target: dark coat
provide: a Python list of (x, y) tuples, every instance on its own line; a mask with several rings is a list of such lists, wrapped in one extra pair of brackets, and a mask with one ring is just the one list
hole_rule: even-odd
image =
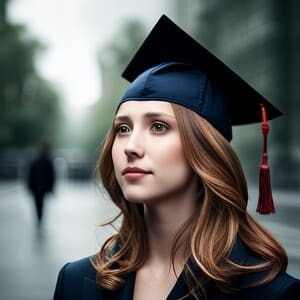
[[(60, 271), (57, 282), (54, 296), (54, 300), (105, 300), (109, 299), (114, 300), (129, 300), (133, 299), (133, 295), (135, 279), (135, 272), (130, 273), (124, 286), (118, 291), (112, 293), (99, 288), (96, 283), (96, 273), (90, 262), (90, 257), (75, 262), (66, 264)], [(214, 300), (236, 299), (243, 300), (293, 300), (300, 299), (300, 280), (294, 278), (286, 273), (280, 273), (274, 280), (267, 285), (255, 288), (247, 289), (236, 294), (226, 294), (220, 291), (215, 284), (211, 281), (206, 285), (205, 289), (209, 299)], [(231, 259), (236, 262), (242, 262), (245, 264), (253, 264), (256, 260), (244, 246), (240, 243), (232, 250)], [(187, 294), (188, 290), (182, 272), (166, 300), (175, 300)], [(263, 275), (260, 273), (256, 274), (246, 275), (240, 278), (237, 285), (239, 287), (244, 284), (246, 285), (259, 279)]]
[(30, 163), (27, 181), (27, 185), (30, 191), (34, 194), (40, 195), (42, 196), (47, 193), (52, 191), (55, 181), (55, 176), (54, 169), (52, 161), (46, 154), (41, 154)]

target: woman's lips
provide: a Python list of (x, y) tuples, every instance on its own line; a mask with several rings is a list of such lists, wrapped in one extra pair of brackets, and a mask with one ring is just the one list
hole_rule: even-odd
[(139, 168), (135, 167), (127, 167), (127, 168), (123, 170), (122, 174), (126, 179), (131, 180), (136, 180), (141, 178), (152, 173), (152, 172)]
[(136, 180), (141, 178), (145, 176), (151, 174), (149, 173), (126, 173), (123, 175), (126, 179), (131, 180)]

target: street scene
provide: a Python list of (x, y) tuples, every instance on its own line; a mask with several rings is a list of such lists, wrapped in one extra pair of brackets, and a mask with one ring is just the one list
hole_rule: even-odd
[[(0, 262), (0, 300), (52, 300), (59, 271), (65, 264), (97, 253), (106, 239), (113, 234), (120, 223), (121, 218), (112, 226), (100, 226), (110, 221), (119, 213), (97, 180), (92, 180), (93, 172), (108, 133), (120, 108), (120, 98), (127, 93), (129, 84), (144, 69), (169, 62), (195, 64), (195, 71), (186, 73), (202, 75), (190, 89), (186, 75), (169, 83), (159, 84), (156, 99), (171, 103), (179, 94), (178, 104), (194, 112), (207, 121), (229, 141), (233, 132), (232, 145), (240, 160), (247, 179), (250, 184), (248, 210), (252, 216), (267, 228), (283, 245), (289, 257), (287, 273), (300, 279), (300, 121), (299, 80), (300, 58), (299, 19), (300, 1), (248, 1), (154, 0), (150, 1), (130, 0), (126, 1), (44, 0), (0, 0)], [(174, 135), (160, 135), (168, 126), (157, 119), (144, 133), (162, 139), (149, 143), (144, 143), (145, 136), (138, 137), (138, 144), (155, 154), (157, 167), (173, 185), (174, 163), (181, 162), (183, 157), (175, 151), (172, 143), (161, 143)], [(162, 24), (178, 24), (178, 32), (191, 37), (189, 46), (167, 30), (163, 35), (161, 29), (156, 30), (155, 45), (150, 47), (149, 54), (169, 52), (170, 56), (157, 61), (151, 57), (137, 61), (138, 68), (131, 64), (139, 48), (160, 17)], [(260, 166), (263, 161), (261, 186), (268, 187), (270, 170), (276, 214), (261, 215), (256, 212)], [(146, 111), (147, 105), (138, 105), (131, 111), (140, 115), (152, 115), (153, 109), (164, 112), (160, 104)], [(152, 170), (137, 170), (126, 165), (124, 172), (128, 179), (147, 174)], [(181, 126), (189, 143), (198, 134), (183, 122)], [(116, 144), (114, 147), (122, 159), (132, 154)], [(161, 96), (161, 88), (172, 93), (184, 87), (184, 91), (169, 97)], [(207, 96), (208, 103), (219, 103), (219, 98), (223, 100), (217, 108), (203, 105)], [(195, 97), (195, 102), (188, 101), (189, 93), (200, 88)], [(161, 238), (151, 244), (164, 249)], [(224, 173), (220, 171), (214, 180), (223, 181)], [(228, 223), (215, 222), (217, 231)], [(266, 118), (270, 121), (270, 133), (267, 138)], [(109, 158), (100, 164), (106, 171)], [(130, 64), (137, 73), (130, 78)], [(113, 126), (114, 132), (121, 130), (121, 124)], [(132, 123), (132, 128), (147, 127)], [(231, 156), (226, 157), (226, 164), (232, 162)], [(75, 283), (69, 291), (75, 292)], [(128, 99), (141, 99), (140, 95)], [(203, 154), (195, 148), (195, 154)], [(206, 151), (213, 156), (215, 151)], [(224, 143), (218, 138), (214, 142)], [(183, 146), (187, 150), (192, 144)], [(185, 54), (181, 59), (177, 54)], [(175, 212), (185, 212), (176, 208)], [(258, 236), (257, 244), (262, 243)], [(170, 167), (169, 173), (164, 166)], [(141, 174), (131, 175), (136, 171)]]
[[(35, 213), (32, 200), (23, 183), (19, 182), (0, 183), (0, 272), (1, 276), (0, 285), (0, 300), (48, 300), (52, 298), (59, 269), (67, 262), (79, 259), (94, 254), (100, 247), (106, 238), (114, 232), (112, 228), (103, 228), (98, 225), (116, 215), (118, 211), (111, 203), (100, 188), (93, 183), (86, 181), (59, 181), (53, 194), (45, 198), (44, 219), (40, 229), (36, 227)], [(255, 212), (257, 193), (256, 189), (250, 189), (249, 211), (272, 232), (273, 232), (286, 248), (290, 259), (288, 268), (289, 274), (300, 277), (300, 205), (298, 193), (289, 193), (285, 191), (274, 191), (277, 212), (273, 215), (259, 215)]]

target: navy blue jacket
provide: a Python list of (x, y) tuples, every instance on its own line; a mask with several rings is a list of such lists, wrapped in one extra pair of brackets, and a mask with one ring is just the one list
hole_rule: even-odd
[[(124, 286), (116, 292), (109, 292), (99, 288), (96, 283), (96, 273), (90, 262), (90, 256), (78, 261), (66, 264), (61, 270), (59, 274), (53, 300), (104, 300), (108, 299), (115, 300), (129, 300), (133, 299), (133, 295), (135, 278), (135, 272), (130, 273)], [(286, 273), (280, 273), (277, 277), (268, 284), (260, 287), (246, 289), (235, 294), (228, 294), (221, 292), (212, 280), (206, 284), (205, 289), (209, 300), (223, 300), (228, 299), (251, 300), (300, 300), (300, 280), (294, 278)], [(239, 243), (233, 250), (230, 257), (234, 262), (243, 262), (243, 264), (252, 264), (257, 261), (244, 246)], [(174, 300), (180, 298), (188, 293), (188, 289), (184, 279), (183, 273), (180, 274), (175, 285), (168, 296), (166, 300)], [(262, 277), (262, 272), (249, 275), (244, 275), (238, 280), (237, 287), (251, 283)]]

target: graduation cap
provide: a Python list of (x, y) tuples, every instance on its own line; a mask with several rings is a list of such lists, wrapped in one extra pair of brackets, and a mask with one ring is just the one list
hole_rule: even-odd
[(263, 159), (260, 176), (260, 193), (257, 211), (261, 213), (275, 212), (272, 195), (266, 145), (269, 126), (267, 121), (278, 117), (283, 114), (236, 73), (167, 17), (163, 15), (158, 21), (135, 54), (121, 76), (131, 83), (118, 104), (133, 100), (139, 101), (158, 100), (180, 104), (194, 111), (204, 118), (228, 140), (232, 139), (232, 126), (261, 122), (264, 138), (264, 144)]

